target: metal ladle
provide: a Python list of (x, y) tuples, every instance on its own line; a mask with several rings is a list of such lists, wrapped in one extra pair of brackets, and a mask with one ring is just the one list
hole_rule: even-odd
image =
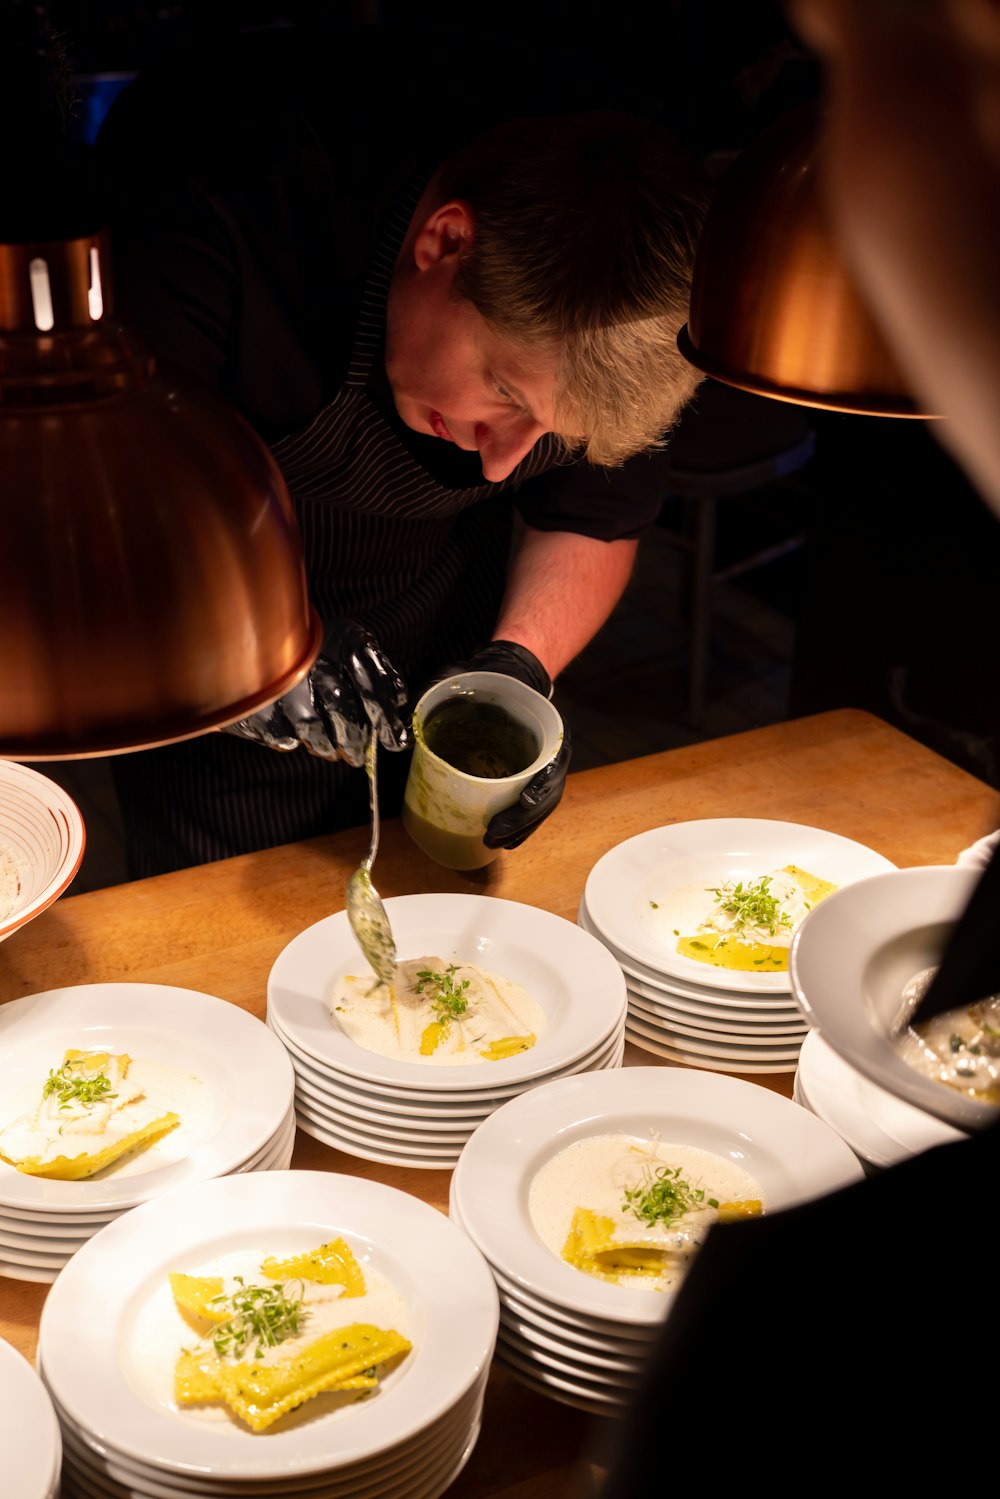
[(367, 854), (348, 882), (346, 896), (346, 908), (351, 929), (363, 953), (381, 983), (390, 983), (394, 976), (396, 965), (396, 948), (388, 916), (383, 903), (371, 879), (371, 872), (378, 847), (380, 830), (376, 775), (377, 735), (373, 728), (366, 747), (365, 766), (368, 779), (371, 816), (371, 836)]

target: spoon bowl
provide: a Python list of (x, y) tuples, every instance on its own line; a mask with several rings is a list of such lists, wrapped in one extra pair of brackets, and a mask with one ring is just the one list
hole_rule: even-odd
[(396, 949), (389, 919), (377, 890), (372, 883), (371, 872), (378, 847), (380, 829), (376, 773), (377, 735), (373, 728), (366, 747), (365, 766), (368, 778), (371, 815), (371, 835), (367, 854), (348, 882), (346, 894), (346, 907), (349, 923), (360, 948), (381, 983), (389, 983), (394, 976), (396, 965)]

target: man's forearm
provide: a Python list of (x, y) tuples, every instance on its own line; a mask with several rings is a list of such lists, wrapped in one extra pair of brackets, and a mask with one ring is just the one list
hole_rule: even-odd
[(514, 557), (493, 638), (512, 640), (528, 648), (540, 659), (552, 679), (588, 644), (610, 615), (626, 587), (634, 564), (638, 542), (631, 540), (602, 541), (568, 532), (542, 532), (528, 528)]

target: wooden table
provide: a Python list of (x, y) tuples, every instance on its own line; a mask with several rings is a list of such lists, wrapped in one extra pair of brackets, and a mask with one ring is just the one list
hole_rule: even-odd
[[(396, 820), (383, 824), (376, 883), (384, 896), (430, 891), (477, 892), (533, 904), (574, 921), (588, 871), (607, 849), (634, 834), (675, 821), (716, 817), (768, 817), (821, 827), (865, 843), (901, 867), (952, 862), (961, 849), (1000, 824), (1000, 793), (883, 722), (861, 711), (840, 710), (571, 775), (560, 810), (524, 847), (472, 876), (444, 870), (418, 852)], [(185, 987), (225, 998), (264, 1019), (268, 971), (282, 948), (302, 929), (343, 907), (346, 880), (365, 852), (368, 830), (359, 829), (61, 900), (0, 946), (0, 1002), (66, 985), (132, 980)], [(554, 1499), (591, 1493), (611, 1424), (527, 1391), (501, 1369), (491, 1374), (481, 1438), (464, 1473), (449, 1491), (449, 1499)], [(298, 1132), (292, 1168), (330, 1170), (384, 1181), (446, 1211), (449, 1172), (383, 1166), (338, 1152)], [(46, 1285), (0, 1278), (0, 1335), (33, 1360)], [(749, 1080), (791, 1096), (792, 1073), (750, 1076)], [(671, 1065), (629, 1045), (625, 1065)]]

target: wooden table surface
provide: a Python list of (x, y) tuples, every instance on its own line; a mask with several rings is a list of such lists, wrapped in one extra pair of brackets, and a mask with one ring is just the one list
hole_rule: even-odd
[[(1000, 793), (876, 718), (857, 710), (839, 710), (571, 775), (558, 813), (521, 848), (471, 876), (444, 870), (417, 851), (397, 820), (384, 822), (375, 878), (382, 896), (432, 891), (480, 893), (526, 902), (574, 921), (587, 874), (602, 853), (629, 836), (675, 821), (719, 817), (765, 817), (813, 825), (861, 841), (902, 867), (952, 862), (962, 849), (1000, 824)], [(225, 998), (264, 1019), (268, 972), (283, 947), (301, 930), (343, 907), (346, 880), (366, 851), (367, 829), (356, 830), (63, 899), (0, 945), (0, 1002), (66, 985), (131, 981), (180, 986)], [(578, 1499), (592, 1488), (614, 1425), (530, 1392), (499, 1368), (491, 1374), (481, 1437), (464, 1472), (449, 1490), (449, 1499)], [(291, 1167), (335, 1171), (387, 1182), (445, 1210), (450, 1172), (384, 1166), (335, 1151), (299, 1131)], [(0, 1277), (0, 1335), (33, 1361), (47, 1285)], [(793, 1073), (753, 1074), (747, 1080), (791, 1096)], [(629, 1044), (625, 1065), (672, 1065)]]

